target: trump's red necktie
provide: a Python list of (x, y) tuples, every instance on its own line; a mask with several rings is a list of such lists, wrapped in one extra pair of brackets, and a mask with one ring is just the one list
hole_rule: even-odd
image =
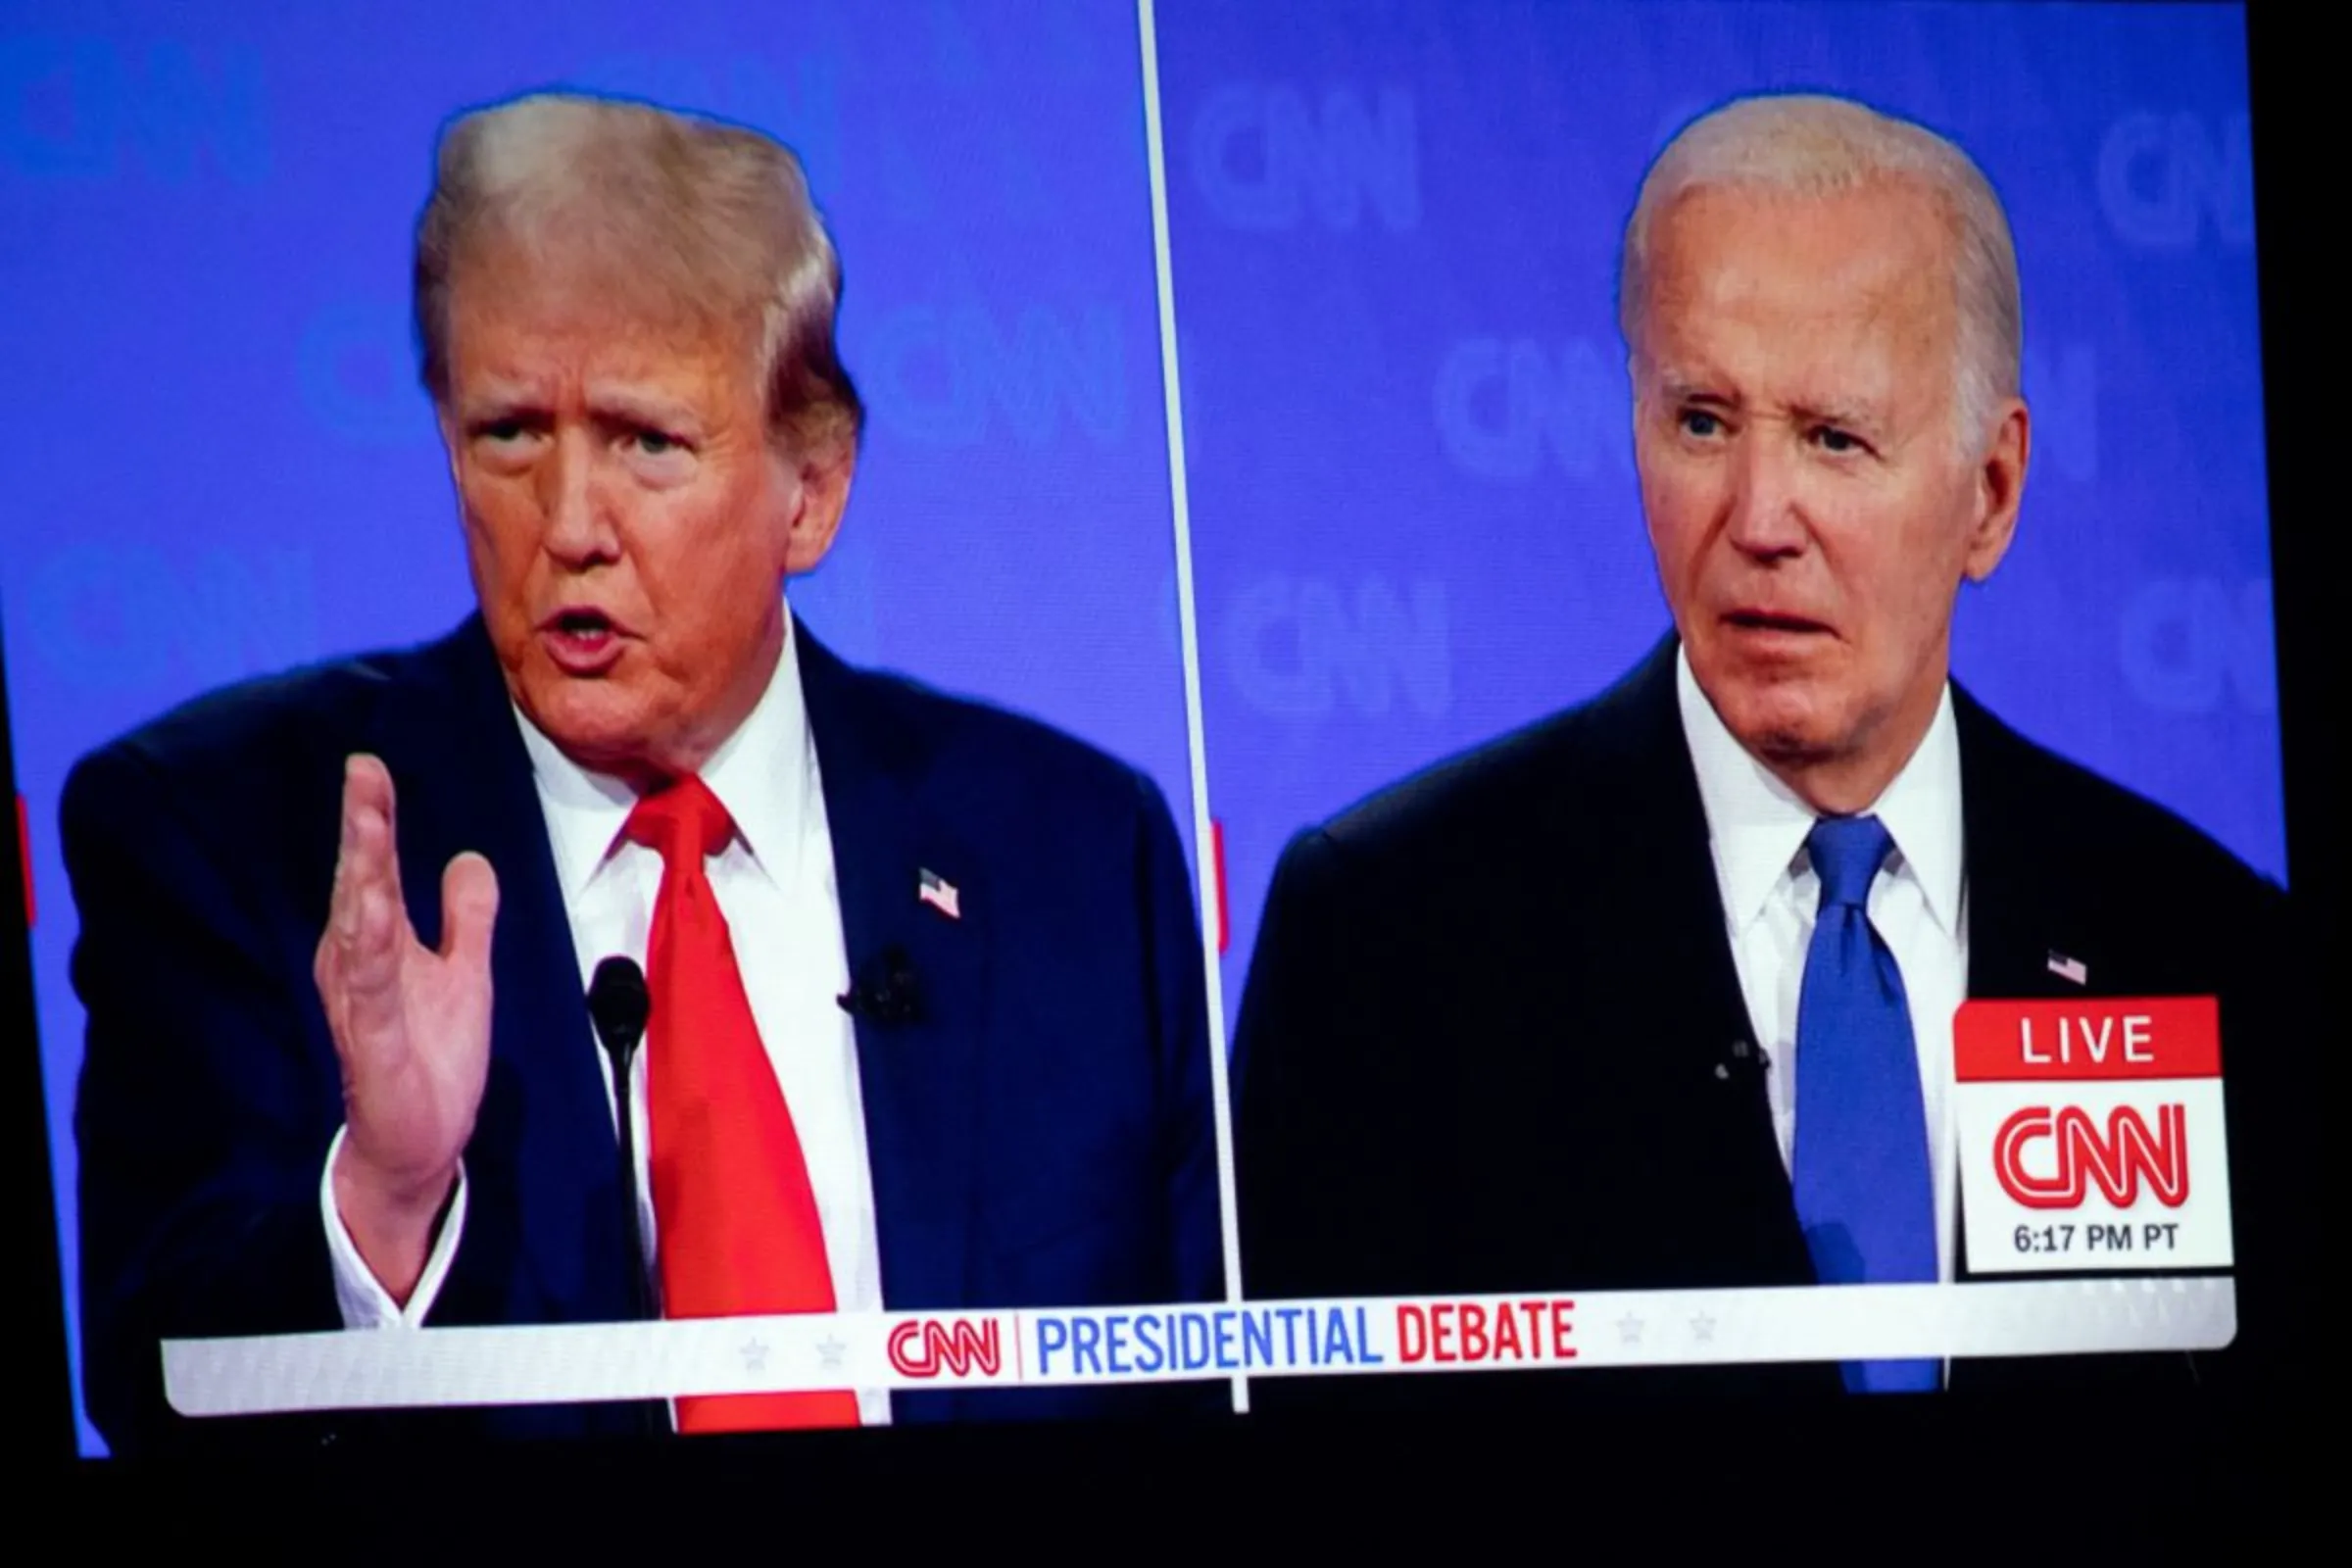
[[(833, 1311), (836, 1303), (821, 1225), (799, 1137), (750, 1008), (727, 929), (704, 864), (733, 837), (732, 818), (705, 784), (691, 776), (640, 800), (623, 829), (629, 839), (659, 852), (664, 864), (650, 936), (648, 1052), (649, 1153), (665, 1318)], [(676, 1401), (678, 1427), (687, 1433), (858, 1425), (856, 1396), (842, 1392), (682, 1397)]]

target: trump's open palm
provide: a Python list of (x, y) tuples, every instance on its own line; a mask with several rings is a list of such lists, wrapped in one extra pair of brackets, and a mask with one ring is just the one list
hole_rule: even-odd
[(357, 754), (346, 763), (340, 846), (327, 925), (316, 954), (315, 976), (341, 1064), (347, 1125), (333, 1175), (335, 1198), (346, 1227), (369, 1268), (391, 1296), (406, 1301), (429, 1256), (435, 1221), (455, 1182), (460, 1157), (472, 1131), (486, 1082), (492, 999), (490, 952), (499, 890), (489, 861), (473, 853), (455, 857), (442, 875), (442, 938), (438, 951), (423, 946), (407, 916), (396, 850), (394, 792), (389, 772), (375, 757)]

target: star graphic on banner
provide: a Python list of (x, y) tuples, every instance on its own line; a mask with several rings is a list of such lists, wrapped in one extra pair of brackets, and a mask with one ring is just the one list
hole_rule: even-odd
[(827, 1370), (837, 1370), (843, 1367), (847, 1347), (835, 1337), (829, 1336), (815, 1347), (821, 1365)]
[(1642, 1319), (1630, 1314), (1618, 1321), (1617, 1325), (1622, 1344), (1637, 1345), (1641, 1343), (1643, 1324)]
[(769, 1348), (756, 1338), (741, 1346), (739, 1351), (747, 1372), (756, 1373), (763, 1372)]
[(1712, 1316), (1703, 1312), (1690, 1318), (1690, 1325), (1694, 1340), (1700, 1343), (1713, 1343), (1715, 1320)]

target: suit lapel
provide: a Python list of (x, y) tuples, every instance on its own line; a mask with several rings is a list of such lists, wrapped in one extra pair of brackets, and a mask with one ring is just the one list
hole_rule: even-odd
[(1748, 1014), (1732, 955), (1703, 805), (1680, 717), (1676, 686), (1677, 643), (1669, 636), (1620, 686), (1599, 700), (1607, 717), (1597, 728), (1623, 744), (1598, 763), (1605, 808), (1583, 831), (1600, 831), (1599, 867), (1590, 882), (1623, 901), (1612, 918), (1642, 946), (1624, 956), (1650, 1016), (1623, 1042), (1592, 1044), (1627, 1055), (1639, 1074), (1626, 1102), (1651, 1102), (1667, 1109), (1656, 1127), (1673, 1151), (1665, 1159), (1628, 1150), (1629, 1167), (1650, 1170), (1667, 1211), (1702, 1217), (1717, 1230), (1713, 1242), (1690, 1250), (1745, 1259), (1721, 1284), (1809, 1282), (1811, 1273), (1771, 1121), (1757, 1029)]
[[(836, 871), (846, 953), (854, 982), (878, 974), (893, 951), (904, 955), (920, 998), (918, 1017), (897, 1024), (860, 1014), (855, 1028), (885, 1296), (892, 1310), (961, 1305), (968, 1298), (977, 1177), (991, 915), (990, 893), (978, 857), (943, 824), (927, 797), (927, 738), (897, 711), (910, 695), (889, 682), (852, 670), (819, 645), (803, 623), (795, 628), (806, 704), (816, 752)], [(917, 896), (925, 871), (952, 887), (958, 911), (953, 918)]]
[(1733, 1042), (1753, 1043), (1759, 1038), (1740, 992), (1713, 861), (1710, 834), (1681, 720), (1676, 693), (1677, 644), (1670, 637), (1654, 651), (1620, 689), (1602, 701), (1622, 710), (1627, 747), (1617, 764), (1625, 795), (1606, 842), (1609, 858), (1604, 886), (1623, 891), (1626, 918), (1638, 928), (1671, 935), (1677, 968), (1686, 982), (1671, 1003), (1691, 1027), (1676, 1032), (1692, 1057), (1686, 1065), (1709, 1069)]
[(1954, 685), (1954, 713), (1959, 742), (1967, 878), (1968, 994), (1971, 998), (2017, 1000), (2085, 996), (2089, 990), (2055, 973), (2053, 959), (2076, 959), (2094, 978), (2108, 972), (2110, 956), (2095, 951), (2096, 943), (2052, 868), (2062, 859), (2035, 830), (2047, 802), (2037, 801), (2032, 783), (2034, 758), (2028, 748), (1962, 689)]
[[(395, 773), (402, 888), (420, 941), (439, 942), (441, 871), (455, 855), (471, 849), (491, 858), (501, 890), (493, 942), (493, 1041), (488, 1084), (466, 1158), (469, 1194), (466, 1238), (449, 1295), (459, 1315), (495, 1311), (502, 1319), (538, 1320), (626, 1316), (628, 1293), (615, 1137), (579, 979), (576, 953), (528, 760), (492, 650), (477, 615), (424, 655), (427, 678), (399, 688), (387, 712), (386, 760)], [(515, 1299), (516, 1281), (482, 1273), (492, 1260), (528, 1255), (538, 1299)]]
[[(2088, 990), (2056, 974), (2052, 963), (2063, 957), (2084, 963), (2090, 975), (2106, 971), (2070, 907), (2052, 868), (2060, 858), (2035, 830), (2039, 806), (2031, 785), (2032, 754), (2011, 732), (1955, 683), (1954, 713), (1959, 742), (1967, 880), (1968, 998), (1994, 1000), (2037, 1000), (2086, 996)], [(1966, 1193), (1956, 1205), (1955, 1279), (1972, 1278), (1966, 1251)], [(1981, 1362), (1967, 1376), (1982, 1376)]]

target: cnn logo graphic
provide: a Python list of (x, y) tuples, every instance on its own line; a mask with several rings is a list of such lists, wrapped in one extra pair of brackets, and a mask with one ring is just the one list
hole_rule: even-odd
[(976, 1371), (993, 1377), (1002, 1371), (1000, 1325), (992, 1319), (981, 1323), (925, 1319), (900, 1323), (887, 1338), (887, 1354), (893, 1368), (903, 1376), (917, 1379), (938, 1378), (943, 1372), (961, 1377)]
[(2136, 1203), (2142, 1181), (2164, 1206), (2179, 1208), (2190, 1193), (2185, 1105), (2172, 1102), (2157, 1107), (2154, 1128), (2131, 1105), (2113, 1107), (2103, 1132), (2091, 1114), (2081, 1106), (2026, 1106), (2007, 1117), (1994, 1137), (1992, 1164), (2000, 1186), (2018, 1204), (2036, 1209), (2079, 1208), (2092, 1185), (2117, 1208)]

